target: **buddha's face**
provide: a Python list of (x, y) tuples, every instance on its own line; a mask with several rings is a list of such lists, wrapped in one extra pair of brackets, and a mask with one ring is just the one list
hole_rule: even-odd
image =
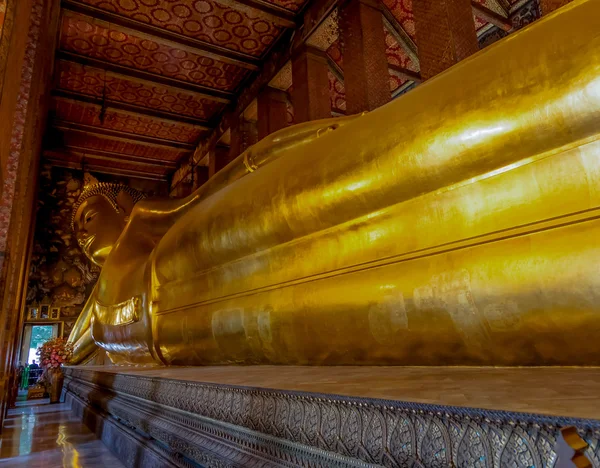
[(102, 266), (118, 239), (125, 225), (126, 213), (122, 210), (117, 211), (104, 196), (96, 195), (85, 200), (79, 208), (76, 213), (74, 226), (77, 240), (85, 255), (94, 263), (99, 266)]

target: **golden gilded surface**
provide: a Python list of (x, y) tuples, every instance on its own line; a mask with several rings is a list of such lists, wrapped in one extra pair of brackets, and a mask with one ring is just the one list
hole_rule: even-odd
[[(233, 364), (390, 365), (539, 365), (600, 364), (600, 1), (579, 1), (492, 46), (369, 115), (309, 123), (279, 131), (249, 150), (185, 200), (139, 201), (129, 216), (126, 197), (122, 195), (117, 212), (99, 197), (91, 197), (80, 205), (75, 224), (79, 237), (96, 236), (89, 257), (97, 250), (103, 269), (96, 289), (71, 336), (76, 343), (80, 362), (99, 344), (115, 362), (186, 365)], [(102, 231), (125, 226), (117, 241)], [(121, 323), (114, 317), (115, 311), (138, 320)], [(139, 314), (123, 312), (138, 299)]]

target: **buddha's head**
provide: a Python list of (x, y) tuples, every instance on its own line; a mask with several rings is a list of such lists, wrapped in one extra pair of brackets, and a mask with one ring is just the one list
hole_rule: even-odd
[(102, 266), (119, 237), (125, 226), (135, 203), (144, 198), (144, 194), (132, 188), (121, 184), (100, 182), (88, 174), (84, 175), (84, 188), (73, 208), (71, 226), (76, 235), (77, 241), (86, 256), (98, 266)]

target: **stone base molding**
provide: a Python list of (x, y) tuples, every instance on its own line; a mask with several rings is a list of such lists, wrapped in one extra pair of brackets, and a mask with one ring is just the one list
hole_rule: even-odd
[(561, 428), (572, 426), (588, 445), (584, 453), (592, 466), (600, 468), (600, 421), (433, 405), (226, 385), (106, 372), (82, 368), (67, 368), (64, 391), (66, 399), (81, 418), (128, 467), (296, 467), (300, 466), (313, 467), (510, 467), (555, 466), (557, 459), (556, 449)]

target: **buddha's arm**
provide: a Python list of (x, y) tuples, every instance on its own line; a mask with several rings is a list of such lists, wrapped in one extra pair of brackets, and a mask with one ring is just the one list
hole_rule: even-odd
[(129, 237), (139, 243), (140, 235), (147, 236), (158, 241), (180, 217), (202, 201), (218, 191), (269, 163), (288, 153), (292, 149), (302, 147), (331, 131), (338, 129), (359, 118), (361, 114), (347, 117), (326, 119), (308, 122), (283, 129), (265, 138), (250, 148), (237, 158), (189, 196), (182, 199), (152, 199), (139, 202), (134, 208), (123, 238)]
[[(159, 287), (317, 233), (365, 216), (375, 217), (383, 209), (481, 178), (486, 178), (597, 138), (600, 98), (597, 65), (600, 61), (600, 39), (597, 20), (600, 8), (597, 2), (578, 2), (559, 15), (545, 19), (470, 58), (391, 103), (332, 133), (300, 147), (289, 147), (284, 156), (260, 169), (254, 177), (244, 177), (222, 190), (219, 195), (205, 200), (164, 236), (154, 253), (154, 271)], [(324, 269), (332, 269), (348, 256), (335, 256)], [(246, 275), (250, 279), (256, 270), (252, 268)]]
[(93, 308), (97, 290), (97, 285), (90, 295), (69, 336), (68, 340), (74, 344), (74, 355), (71, 364), (79, 364), (91, 355), (97, 348), (97, 347), (93, 340), (91, 333), (91, 321), (93, 314)]

